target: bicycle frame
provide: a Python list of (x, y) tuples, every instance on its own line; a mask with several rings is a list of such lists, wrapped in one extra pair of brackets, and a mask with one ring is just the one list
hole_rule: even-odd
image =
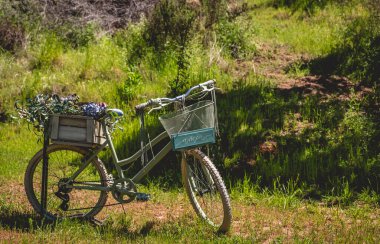
[[(101, 151), (108, 145), (111, 150), (114, 164), (118, 174), (118, 179), (125, 179), (123, 171), (120, 167), (133, 163), (148, 150), (153, 148), (158, 143), (169, 136), (166, 131), (163, 132), (152, 140), (152, 141), (134, 154), (128, 158), (119, 160), (113, 144), (111, 136), (104, 120), (102, 124), (105, 133), (106, 141), (83, 159), (83, 165), (69, 178), (67, 182), (74, 182), (75, 178), (87, 167), (100, 151)], [(170, 142), (164, 146), (158, 154), (154, 155), (148, 163), (130, 179), (134, 183), (138, 183), (160, 160), (173, 149), (172, 142)], [(190, 88), (185, 94), (172, 98), (164, 98), (152, 99), (145, 103), (135, 106), (136, 111), (144, 108), (150, 105), (155, 104), (162, 108), (162, 102), (168, 102), (170, 103), (178, 101), (183, 101), (193, 90), (204, 87), (205, 90), (207, 85), (215, 84), (215, 80), (210, 80), (206, 82)], [(113, 190), (115, 186), (106, 187), (99, 184), (85, 183), (85, 182), (80, 185), (76, 185), (66, 186), (69, 187), (79, 189), (83, 189), (107, 191)], [(132, 193), (121, 189), (117, 189), (126, 193)], [(214, 92), (211, 96), (215, 96)]]
[[(81, 167), (68, 179), (68, 182), (74, 182), (75, 178), (86, 168), (97, 155), (101, 151), (108, 145), (111, 150), (113, 159), (113, 163), (117, 171), (119, 179), (124, 179), (124, 175), (123, 171), (121, 167), (132, 163), (136, 161), (145, 151), (150, 149), (163, 140), (169, 137), (166, 131), (163, 132), (153, 139), (149, 144), (145, 145), (143, 149), (138, 151), (131, 156), (127, 158), (119, 160), (114, 146), (112, 140), (111, 135), (107, 127), (105, 122), (102, 122), (102, 125), (105, 129), (105, 133), (106, 141), (83, 159), (83, 163)], [(170, 141), (141, 169), (130, 179), (135, 183), (138, 183), (160, 160), (172, 150), (172, 145)], [(99, 184), (87, 183), (81, 183), (84, 185), (73, 185), (68, 187), (78, 189), (97, 190), (104, 191), (108, 191), (112, 190), (112, 187), (104, 187)]]

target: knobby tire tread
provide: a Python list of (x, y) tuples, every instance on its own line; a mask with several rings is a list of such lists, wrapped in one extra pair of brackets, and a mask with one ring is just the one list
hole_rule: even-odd
[[(227, 191), (226, 187), (218, 171), (208, 156), (206, 156), (203, 152), (198, 149), (194, 149), (192, 150), (188, 150), (183, 153), (193, 156), (199, 160), (206, 167), (210, 173), (215, 183), (221, 198), (223, 207), (223, 220), (222, 224), (218, 228), (218, 232), (226, 232), (230, 229), (232, 218), (232, 213), (229, 195)], [(187, 194), (193, 207), (199, 217), (204, 218), (201, 213), (204, 210), (199, 209), (199, 205), (195, 204), (197, 200), (194, 197), (189, 181), (188, 177), (186, 157), (182, 157), (181, 167), (183, 183)]]

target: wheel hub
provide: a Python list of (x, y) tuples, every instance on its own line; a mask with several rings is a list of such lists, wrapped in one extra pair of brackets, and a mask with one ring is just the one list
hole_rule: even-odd
[(59, 180), (58, 185), (58, 192), (65, 193), (66, 193), (66, 194), (71, 192), (73, 188), (68, 186), (72, 186), (72, 182), (71, 181), (70, 183), (68, 178), (63, 178)]

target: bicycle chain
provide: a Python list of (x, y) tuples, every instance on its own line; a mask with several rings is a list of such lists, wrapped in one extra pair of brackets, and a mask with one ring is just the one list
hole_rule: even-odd
[[(101, 208), (106, 207), (118, 205), (127, 203), (129, 202), (117, 202), (119, 203), (108, 204), (101, 206), (97, 206), (81, 208), (71, 209), (67, 209), (63, 211), (69, 212), (67, 211), (75, 211), (91, 209)], [(109, 180), (92, 181), (74, 181), (73, 183), (81, 184), (93, 182), (112, 182), (111, 186), (112, 185), (114, 184), (114, 179), (107, 179)], [(67, 203), (64, 199), (66, 205), (68, 202), (67, 200)]]

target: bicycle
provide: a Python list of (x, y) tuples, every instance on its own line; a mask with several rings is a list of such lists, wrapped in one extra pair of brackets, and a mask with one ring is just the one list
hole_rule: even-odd
[[(226, 232), (230, 228), (232, 217), (230, 199), (224, 183), (219, 173), (208, 156), (200, 150), (199, 146), (213, 142), (217, 117), (209, 119), (211, 114), (216, 114), (215, 91), (215, 80), (210, 80), (189, 89), (185, 94), (172, 98), (160, 98), (152, 99), (135, 107), (136, 113), (140, 117), (141, 135), (145, 134), (144, 121), (145, 108), (151, 108), (149, 113), (175, 103), (183, 108), (173, 113), (161, 116), (160, 120), (166, 130), (146, 144), (141, 136), (140, 149), (130, 157), (123, 159), (119, 159), (114, 147), (110, 131), (119, 118), (123, 115), (123, 111), (116, 109), (108, 109), (100, 121), (104, 134), (105, 140), (102, 144), (89, 148), (72, 145), (50, 143), (46, 149), (48, 161), (44, 170), (43, 149), (36, 153), (28, 164), (24, 181), (27, 198), (36, 212), (49, 220), (78, 217), (83, 218), (93, 218), (106, 204), (109, 191), (116, 200), (120, 204), (128, 203), (134, 200), (146, 201), (150, 198), (149, 194), (138, 192), (136, 184), (167, 154), (173, 150), (180, 151), (182, 157), (181, 164), (182, 179), (186, 192), (197, 215), (209, 224), (215, 227), (221, 232)], [(116, 178), (107, 173), (105, 166), (97, 156), (106, 147), (110, 148), (113, 160), (113, 164), (117, 172)], [(142, 168), (131, 178), (125, 178), (125, 167), (140, 159), (144, 163)], [(211, 94), (212, 100), (201, 101), (186, 107), (185, 100), (195, 95), (198, 101)], [(170, 140), (157, 154), (153, 154), (153, 147), (169, 136)], [(149, 161), (146, 153), (152, 149), (151, 159)], [(202, 120), (206, 121), (209, 125), (204, 126)], [(201, 118), (201, 122), (195, 120)], [(198, 127), (198, 131), (193, 129)]]

